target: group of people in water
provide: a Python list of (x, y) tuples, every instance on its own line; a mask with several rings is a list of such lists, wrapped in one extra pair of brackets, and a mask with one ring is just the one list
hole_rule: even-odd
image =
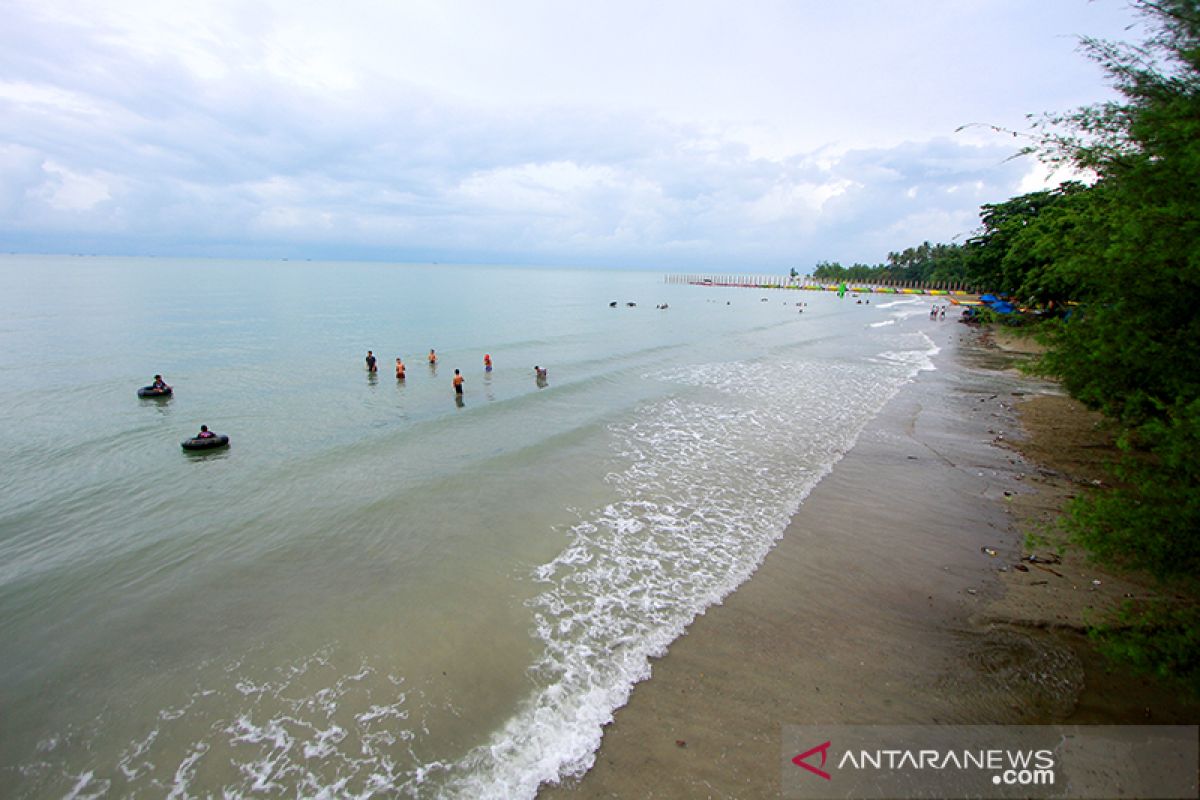
[[(456, 397), (462, 398), (465, 380), (459, 369), (455, 369), (452, 384)], [(545, 387), (548, 377), (548, 370), (536, 364), (533, 368), (535, 373), (535, 379), (539, 387)], [(369, 374), (374, 374), (378, 372), (378, 363), (373, 351), (368, 350), (365, 358), (366, 368)], [(406, 380), (406, 366), (400, 356), (395, 359), (395, 376), (397, 380), (402, 381)], [(431, 370), (435, 370), (438, 362), (438, 357), (435, 349), (431, 349), (426, 359)], [(490, 373), (493, 369), (493, 363), (491, 355), (485, 353), (483, 357), (484, 371)]]
[[(139, 396), (146, 398), (169, 398), (173, 392), (172, 387), (166, 383), (161, 374), (155, 374), (152, 383), (139, 391)], [(452, 382), (455, 395), (460, 404), (464, 391), (465, 378), (459, 369), (455, 369)], [(548, 380), (548, 369), (536, 364), (533, 368), (536, 382), (539, 388), (545, 388)], [(221, 439), (217, 433), (210, 431), (207, 425), (201, 425), (199, 433), (189, 441)], [(378, 363), (373, 351), (368, 350), (365, 359), (367, 372), (373, 374), (378, 372)], [(406, 380), (406, 367), (401, 357), (396, 357), (395, 374), (397, 380), (402, 381)], [(426, 357), (431, 370), (435, 370), (438, 362), (438, 357), (435, 350), (431, 349)], [(491, 354), (483, 354), (483, 364), (485, 372), (489, 373), (494, 369)]]

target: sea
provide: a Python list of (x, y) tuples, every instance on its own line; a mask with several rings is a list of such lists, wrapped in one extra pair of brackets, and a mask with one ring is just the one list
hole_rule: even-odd
[[(815, 486), (853, 445), (860, 431), (918, 371), (935, 368), (938, 349), (926, 333), (930, 298), (688, 285), (666, 280), (665, 271), (457, 265), (6, 255), (0, 266), (0, 796), (70, 798), (223, 796), (530, 798), (542, 784), (582, 774), (592, 765), (607, 722), (691, 622), (750, 578)], [(204, 425), (231, 439), (227, 448), (192, 453), (180, 447)], [(169, 400), (137, 397), (157, 373), (175, 390)], [(451, 386), (456, 368), (465, 379), (461, 401)], [(405, 381), (393, 377), (397, 356), (407, 364)], [(379, 359), (377, 374), (364, 367), (368, 349)]]

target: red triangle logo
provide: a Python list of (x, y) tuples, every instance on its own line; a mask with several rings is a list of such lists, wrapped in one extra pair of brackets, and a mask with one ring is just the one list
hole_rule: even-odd
[(791, 761), (796, 765), (809, 771), (827, 780), (831, 780), (831, 775), (823, 770), (810, 764), (805, 760), (819, 752), (820, 754), (820, 766), (824, 768), (827, 758), (827, 752), (831, 744), (831, 740), (826, 742), (794, 757)]

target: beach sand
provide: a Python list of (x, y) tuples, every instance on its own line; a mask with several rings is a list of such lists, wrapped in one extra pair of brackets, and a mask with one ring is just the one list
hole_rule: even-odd
[(1104, 477), (1097, 465), (1112, 448), (1106, 430), (1051, 383), (1025, 377), (1012, 368), (1021, 346), (949, 321), (930, 328), (942, 351), (938, 370), (920, 373), (864, 430), (855, 446), (806, 499), (779, 543), (751, 580), (695, 621), (653, 666), (653, 678), (635, 687), (628, 705), (618, 710), (589, 773), (543, 789), (539, 797), (757, 798), (779, 796), (782, 726), (819, 724), (1188, 722), (1200, 720), (1196, 706), (1180, 706), (1169, 690), (1109, 668), (1084, 640), (1084, 622), (1147, 586), (1094, 569), (1076, 552), (1059, 557), (1053, 542), (1031, 551), (1050, 563), (1029, 563), (1023, 534), (1043, 526), (1079, 487)]

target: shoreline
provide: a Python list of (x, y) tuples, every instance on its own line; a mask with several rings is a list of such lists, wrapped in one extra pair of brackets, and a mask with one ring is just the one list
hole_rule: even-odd
[[(1056, 564), (1026, 562), (1025, 535), (1051, 518), (1080, 483), (1094, 480), (1104, 432), (1051, 383), (1020, 375), (1012, 366), (1023, 346), (958, 324), (940, 323), (929, 331), (940, 348), (936, 370), (917, 375), (862, 432), (856, 444), (804, 501), (779, 542), (750, 580), (695, 620), (615, 714), (589, 772), (542, 788), (538, 797), (778, 797), (782, 726), (809, 724), (986, 724), (1195, 722), (1200, 716), (1194, 705), (1181, 707), (1172, 690), (1110, 668), (1085, 640), (1085, 620), (1146, 587), (1099, 571), (1069, 549)], [(1035, 552), (1054, 562), (1053, 540)]]

